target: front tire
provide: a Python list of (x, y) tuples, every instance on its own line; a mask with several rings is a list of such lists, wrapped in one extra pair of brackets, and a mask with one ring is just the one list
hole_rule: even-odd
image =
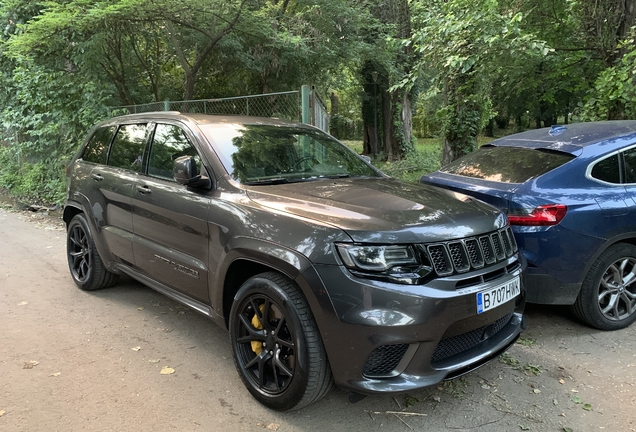
[(230, 315), (230, 335), (236, 367), (243, 382), (252, 395), (260, 402), (269, 408), (280, 411), (300, 408), (321, 399), (332, 387), (332, 375), (315, 321), (304, 296), (296, 285), (281, 274), (270, 272), (251, 277), (242, 285), (235, 296)]
[(575, 314), (583, 321), (593, 327), (603, 330), (615, 330), (627, 327), (636, 320), (636, 247), (626, 243), (619, 243), (610, 247), (599, 256), (590, 269), (582, 285), (581, 291), (573, 307)]
[(89, 291), (96, 290), (108, 287), (114, 284), (117, 280), (117, 276), (106, 269), (101, 259), (96, 250), (92, 235), (84, 214), (80, 213), (73, 217), (67, 228), (67, 254), (69, 269), (73, 279), (77, 286), (83, 290)]

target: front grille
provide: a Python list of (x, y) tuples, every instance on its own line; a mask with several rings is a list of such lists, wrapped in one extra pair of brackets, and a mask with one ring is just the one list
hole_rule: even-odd
[(493, 324), (486, 325), (466, 333), (444, 339), (441, 340), (435, 350), (431, 359), (431, 364), (434, 368), (437, 363), (473, 348), (483, 341), (484, 332), (489, 325), (495, 325), (490, 334), (490, 338), (501, 331), (509, 322), (514, 313), (510, 313), (499, 319)]
[(466, 248), (468, 252), (471, 266), (475, 268), (480, 268), (484, 266), (484, 257), (479, 249), (479, 245), (477, 239), (469, 239), (465, 241)]
[(396, 344), (394, 345), (387, 345), (376, 348), (369, 356), (364, 366), (363, 373), (365, 376), (374, 377), (388, 376), (395, 370), (402, 359), (408, 348), (409, 344)]
[(518, 250), (510, 226), (495, 232), (482, 236), (440, 243), (422, 245), (431, 264), (438, 276), (447, 276), (458, 273), (463, 273), (473, 269), (478, 269), (507, 259)]

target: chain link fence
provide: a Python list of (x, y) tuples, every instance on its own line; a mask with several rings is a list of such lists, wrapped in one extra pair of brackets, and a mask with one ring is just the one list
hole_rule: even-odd
[(296, 121), (300, 118), (300, 95), (298, 91), (285, 92), (225, 98), (182, 101), (169, 101), (117, 107), (113, 109), (126, 111), (130, 114), (157, 111), (178, 111), (186, 113), (197, 113), (253, 116), (278, 118)]
[(311, 119), (311, 124), (326, 132), (329, 132), (329, 122), (330, 118), (327, 109), (326, 104), (321, 100), (320, 96), (315, 87), (312, 88), (310, 99)]
[(310, 118), (310, 123), (325, 131), (329, 132), (329, 117), (327, 108), (313, 86), (311, 90), (309, 107), (303, 107), (300, 91), (294, 91), (235, 97), (184, 101), (167, 101), (136, 105), (112, 107), (112, 115), (131, 114), (160, 111), (179, 111), (185, 113), (198, 113), (224, 115), (238, 115), (277, 118), (294, 121), (302, 121), (302, 109), (309, 109), (311, 113)]

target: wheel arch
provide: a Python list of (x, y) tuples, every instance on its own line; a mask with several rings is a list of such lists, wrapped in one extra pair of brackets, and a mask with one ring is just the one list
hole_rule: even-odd
[[(310, 260), (299, 252), (271, 242), (252, 238), (237, 238), (228, 243), (229, 249), (224, 258), (217, 274), (219, 275), (216, 289), (210, 294), (215, 309), (222, 314), (226, 327), (228, 326), (229, 314), (235, 294), (243, 283), (251, 277), (264, 272), (273, 271), (280, 273), (297, 284), (313, 312), (320, 329), (322, 317), (319, 311), (323, 310), (326, 304), (331, 306), (331, 301), (321, 297), (328, 296), (323, 288), (315, 285), (323, 283), (320, 279), (313, 278), (317, 274)], [(312, 276), (312, 282), (307, 281), (308, 274)]]
[(585, 279), (589, 272), (592, 266), (600, 256), (604, 252), (609, 248), (619, 243), (626, 243), (631, 245), (636, 246), (636, 232), (629, 232), (614, 237), (606, 241), (592, 256), (588, 261), (582, 273), (580, 282), (582, 283)]
[(80, 213), (85, 213), (84, 209), (78, 204), (74, 203), (67, 202), (64, 208), (63, 213), (63, 219), (67, 226), (69, 224), (73, 217)]

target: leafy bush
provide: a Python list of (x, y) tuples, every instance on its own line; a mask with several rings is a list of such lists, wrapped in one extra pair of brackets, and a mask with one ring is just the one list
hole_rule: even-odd
[(439, 169), (440, 165), (440, 158), (441, 148), (438, 146), (428, 146), (408, 153), (404, 159), (397, 161), (376, 164), (379, 169), (391, 176), (409, 182), (418, 182), (421, 176)]
[(51, 204), (64, 202), (66, 182), (64, 175), (64, 170), (60, 163), (49, 158), (44, 162), (24, 162), (20, 160), (20, 153), (16, 153), (12, 147), (1, 147), (0, 152), (0, 163), (3, 168), (0, 172), (0, 187), (4, 188), (17, 197), (29, 200)]

